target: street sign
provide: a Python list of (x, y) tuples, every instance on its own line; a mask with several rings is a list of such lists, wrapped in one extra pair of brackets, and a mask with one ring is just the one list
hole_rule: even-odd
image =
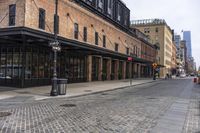
[(50, 42), (50, 46), (51, 46), (53, 51), (61, 51), (61, 46), (60, 46), (58, 41), (52, 41), (54, 42)]
[(52, 46), (52, 50), (59, 51), (61, 51), (61, 47), (59, 46)]
[(128, 57), (128, 61), (132, 61), (134, 59), (132, 57)]
[(155, 71), (159, 72), (160, 70), (160, 68), (156, 68)]
[(50, 46), (58, 46), (59, 44), (59, 42), (57, 41), (52, 41), (54, 42), (50, 42)]
[(157, 67), (157, 63), (153, 63), (152, 65), (153, 69), (156, 69)]

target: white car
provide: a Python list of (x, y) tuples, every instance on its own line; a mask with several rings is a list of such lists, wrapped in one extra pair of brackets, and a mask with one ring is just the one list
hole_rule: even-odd
[(186, 74), (182, 74), (181, 73), (180, 78), (185, 78), (186, 76)]

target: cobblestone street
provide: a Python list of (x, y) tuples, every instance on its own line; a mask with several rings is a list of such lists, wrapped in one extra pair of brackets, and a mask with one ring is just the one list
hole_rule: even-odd
[[(175, 80), (167, 80), (136, 86), (135, 87), (122, 89), (83, 96), (71, 98), (50, 99), (39, 101), (34, 101), (29, 97), (16, 97), (9, 99), (0, 100), (0, 112), (11, 112), (11, 116), (0, 117), (0, 132), (5, 133), (30, 133), (46, 133), (53, 132), (74, 133), (72, 132), (81, 133), (114, 133), (118, 132), (123, 133), (132, 132), (136, 133), (153, 132), (182, 132), (186, 133), (200, 132), (199, 119), (200, 86), (192, 83), (191, 79), (179, 79)], [(171, 116), (171, 109), (173, 113), (179, 117), (181, 121), (174, 127), (170, 126), (171, 122), (167, 123), (162, 122)], [(177, 113), (179, 107), (186, 110), (185, 112)], [(161, 128), (164, 123), (165, 128)]]

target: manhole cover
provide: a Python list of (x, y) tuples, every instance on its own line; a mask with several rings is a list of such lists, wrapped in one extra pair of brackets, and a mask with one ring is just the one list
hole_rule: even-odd
[(4, 117), (9, 116), (13, 113), (7, 112), (0, 112), (0, 117)]
[(63, 107), (76, 107), (76, 105), (74, 104), (64, 104), (59, 106)]

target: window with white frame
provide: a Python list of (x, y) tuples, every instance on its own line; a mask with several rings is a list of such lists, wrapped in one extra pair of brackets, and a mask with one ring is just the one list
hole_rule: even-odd
[(120, 21), (121, 19), (121, 5), (119, 3), (117, 6), (117, 20)]
[(98, 8), (103, 9), (103, 0), (97, 0)]
[(113, 0), (107, 0), (108, 10), (108, 14), (112, 16), (113, 4)]

